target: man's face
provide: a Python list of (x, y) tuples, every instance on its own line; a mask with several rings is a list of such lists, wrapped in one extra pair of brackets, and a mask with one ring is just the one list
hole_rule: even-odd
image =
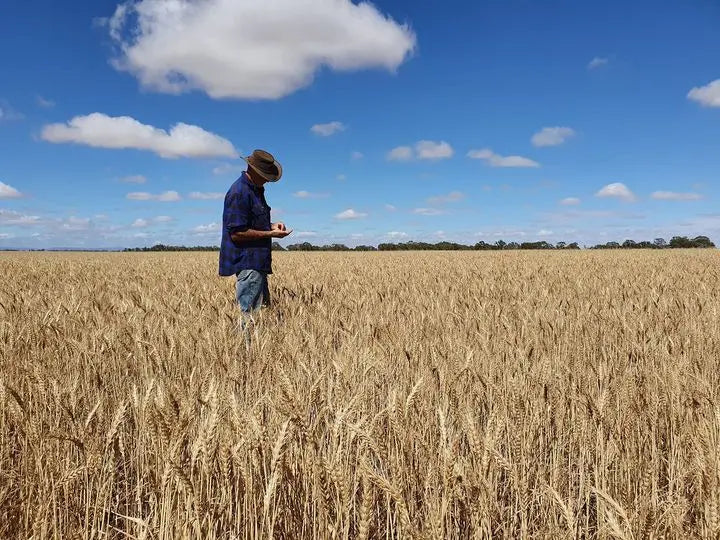
[(263, 186), (267, 181), (265, 178), (255, 171), (252, 167), (247, 167), (247, 173), (251, 180), (258, 186)]

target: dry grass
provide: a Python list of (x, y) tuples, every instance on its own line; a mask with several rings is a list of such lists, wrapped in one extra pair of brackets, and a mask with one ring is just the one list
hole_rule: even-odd
[(0, 329), (0, 537), (14, 538), (716, 538), (720, 532), (720, 257), (715, 251), (687, 252), (280, 254), (271, 286), (277, 307), (265, 313), (248, 352), (234, 330), (233, 282), (217, 278), (215, 254), (1, 254)]

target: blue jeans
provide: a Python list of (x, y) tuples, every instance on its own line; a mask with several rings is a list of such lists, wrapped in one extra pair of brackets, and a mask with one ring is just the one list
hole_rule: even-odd
[(267, 274), (251, 269), (245, 269), (237, 273), (236, 292), (236, 300), (241, 309), (245, 313), (250, 313), (263, 307), (270, 305), (270, 297)]

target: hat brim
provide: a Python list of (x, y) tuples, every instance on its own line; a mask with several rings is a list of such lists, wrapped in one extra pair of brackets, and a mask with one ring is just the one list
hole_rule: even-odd
[(240, 156), (243, 160), (268, 182), (275, 182), (279, 181), (283, 174), (283, 170), (281, 165), (276, 159), (273, 163), (276, 168), (278, 172), (277, 175), (269, 175), (256, 167), (251, 163), (248, 157)]

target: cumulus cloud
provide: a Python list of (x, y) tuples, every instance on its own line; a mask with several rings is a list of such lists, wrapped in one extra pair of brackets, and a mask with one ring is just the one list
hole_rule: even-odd
[(574, 136), (575, 132), (572, 128), (568, 127), (554, 126), (556, 127), (545, 127), (533, 135), (531, 139), (532, 144), (537, 147), (556, 146), (563, 144), (567, 139)]
[(304, 191), (306, 190), (301, 190), (294, 193), (293, 194), (294, 197), (304, 199), (310, 199), (325, 198), (329, 197), (329, 193), (323, 193)]
[(413, 159), (430, 160), (437, 160), (450, 158), (454, 155), (454, 151), (450, 144), (444, 141), (438, 142), (426, 140), (421, 140), (414, 145), (414, 147), (408, 146), (400, 146), (393, 149), (387, 154), (388, 161), (408, 161)]
[(192, 192), (188, 194), (188, 198), (196, 200), (213, 200), (222, 199), (225, 197), (225, 193), (217, 192)]
[(418, 159), (434, 160), (451, 158), (455, 152), (448, 143), (444, 141), (437, 142), (425, 140), (421, 140), (416, 144), (415, 149)]
[(16, 211), (0, 208), (0, 225), (10, 225), (25, 226), (38, 225), (42, 223), (40, 216), (32, 215), (27, 215)]
[(132, 192), (127, 194), (126, 198), (130, 200), (143, 201), (153, 200), (163, 202), (175, 202), (181, 200), (181, 197), (177, 191), (166, 191), (159, 194), (153, 194), (146, 192)]
[(695, 101), (706, 107), (720, 107), (720, 79), (717, 79), (704, 86), (692, 88), (687, 95), (688, 99)]
[(520, 156), (502, 156), (493, 152), (491, 149), (485, 148), (486, 149), (470, 150), (467, 155), (470, 159), (479, 159), (483, 160), (492, 167), (513, 168), (533, 168), (540, 167), (540, 164), (533, 160)]
[(393, 212), (397, 210), (397, 209), (394, 205), (390, 204), (385, 204), (384, 207), (386, 211)]
[(400, 146), (391, 150), (387, 155), (387, 159), (390, 161), (407, 161), (413, 159), (413, 151), (411, 147), (407, 146)]
[(335, 215), (335, 219), (344, 220), (359, 219), (367, 217), (368, 214), (363, 212), (359, 212), (351, 208), (349, 208)]
[(173, 221), (173, 218), (170, 216), (162, 215), (154, 218), (154, 221), (160, 223), (165, 223)]
[(361, 152), (357, 151), (353, 151), (351, 155), (351, 159), (354, 160), (359, 160), (363, 158), (364, 156), (365, 155)]
[(403, 239), (408, 237), (408, 235), (406, 232), (398, 231), (391, 231), (386, 234), (388, 238), (397, 240), (398, 239)]
[(433, 204), (442, 204), (459, 201), (465, 198), (465, 194), (459, 191), (451, 191), (449, 194), (431, 197), (427, 199), (428, 203)]
[(0, 181), (0, 199), (11, 199), (20, 198), (23, 196), (22, 193), (15, 188), (11, 186)]
[(270, 3), (251, 0), (139, 0), (120, 4), (112, 17), (105, 22), (120, 54), (113, 62), (115, 68), (133, 74), (143, 87), (160, 92), (176, 94), (200, 89), (213, 98), (278, 99), (312, 83), (315, 73), (325, 67), (339, 72), (378, 68), (395, 71), (414, 50), (417, 37), (407, 25), (400, 25), (368, 2), (356, 4), (350, 0), (274, 0)]
[(692, 201), (699, 200), (703, 199), (703, 195), (698, 193), (690, 192), (683, 192), (661, 191), (656, 191), (651, 194), (651, 198), (658, 200), (683, 201)]
[(142, 184), (146, 182), (147, 180), (145, 176), (141, 175), (129, 175), (131, 176), (126, 176), (120, 179), (121, 182), (128, 183)]
[(609, 63), (609, 59), (604, 57), (595, 57), (588, 63), (587, 68), (588, 70), (592, 70), (606, 65)]
[(445, 213), (445, 212), (436, 208), (415, 208), (412, 213), (425, 216), (435, 216), (440, 215)]
[(573, 197), (568, 197), (559, 201), (559, 204), (567, 206), (577, 205), (581, 202), (579, 198)]
[(299, 231), (293, 234), (295, 236), (299, 238), (308, 238), (315, 237), (317, 236), (317, 232), (313, 231)]
[(552, 235), (554, 231), (545, 229), (540, 229), (537, 233), (537, 235), (541, 237), (548, 236)]
[(320, 136), (327, 137), (346, 129), (343, 123), (338, 121), (333, 121), (328, 123), (322, 124), (317, 124), (313, 125), (310, 129), (313, 133)]
[(101, 113), (93, 113), (86, 116), (76, 116), (66, 124), (60, 123), (46, 125), (40, 134), (43, 140), (54, 143), (69, 143), (82, 144), (94, 147), (114, 149), (134, 149), (151, 151), (164, 158), (172, 159), (182, 157), (194, 158), (225, 157), (236, 158), (238, 154), (230, 141), (196, 126), (183, 123), (176, 124), (168, 131), (144, 124), (131, 117), (111, 117)]
[(150, 224), (149, 223), (146, 219), (138, 218), (132, 223), (131, 227), (136, 228), (142, 228), (146, 227)]
[(628, 202), (632, 202), (636, 200), (635, 196), (629, 188), (623, 183), (616, 182), (607, 185), (600, 189), (595, 195), (596, 197), (605, 198), (616, 198)]
[(196, 234), (209, 234), (219, 232), (221, 229), (221, 224), (217, 222), (213, 222), (205, 225), (200, 225), (195, 227), (190, 231)]

